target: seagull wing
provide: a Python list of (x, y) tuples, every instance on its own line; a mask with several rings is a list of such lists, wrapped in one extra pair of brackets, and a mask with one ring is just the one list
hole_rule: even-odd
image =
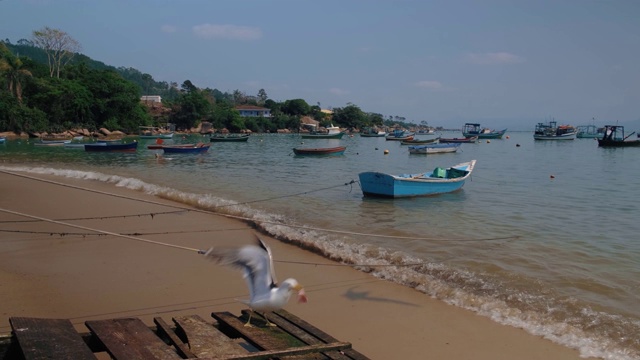
[(219, 264), (239, 268), (243, 270), (244, 277), (249, 288), (250, 298), (251, 304), (257, 299), (269, 296), (271, 289), (276, 286), (273, 280), (271, 265), (271, 259), (268, 248), (259, 238), (258, 245), (248, 245), (235, 249), (222, 249), (211, 248), (205, 254), (206, 257)]

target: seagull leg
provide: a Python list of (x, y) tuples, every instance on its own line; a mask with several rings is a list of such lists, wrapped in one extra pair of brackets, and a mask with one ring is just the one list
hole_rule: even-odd
[(266, 321), (266, 326), (273, 327), (277, 327), (277, 325), (270, 322), (267, 317), (266, 313), (263, 313), (263, 315)]
[(253, 326), (250, 322), (252, 314), (253, 314), (253, 310), (250, 309), (249, 316), (247, 323), (245, 323), (244, 327), (253, 327)]

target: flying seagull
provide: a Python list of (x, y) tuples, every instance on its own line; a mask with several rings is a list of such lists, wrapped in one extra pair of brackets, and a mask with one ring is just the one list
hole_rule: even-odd
[[(280, 310), (287, 304), (291, 295), (294, 291), (298, 291), (298, 302), (306, 303), (307, 299), (303, 288), (294, 278), (285, 279), (279, 286), (275, 277), (271, 252), (264, 242), (256, 236), (257, 245), (248, 245), (238, 248), (211, 248), (203, 254), (209, 259), (219, 264), (243, 269), (243, 275), (249, 287), (250, 300), (240, 300), (250, 307), (252, 311), (262, 312), (266, 320), (268, 326), (277, 326), (268, 320), (265, 312)], [(250, 327), (251, 313), (245, 326)]]

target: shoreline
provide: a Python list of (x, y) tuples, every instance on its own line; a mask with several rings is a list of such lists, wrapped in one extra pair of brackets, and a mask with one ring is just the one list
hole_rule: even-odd
[[(164, 246), (108, 235), (77, 235), (88, 231), (50, 222), (24, 222), (25, 216), (0, 212), (0, 219), (6, 223), (1, 228), (17, 232), (4, 232), (0, 247), (0, 301), (4, 304), (0, 326), (0, 334), (10, 331), (8, 317), (15, 316), (68, 318), (80, 329), (86, 320), (134, 316), (151, 325), (153, 316), (171, 316), (197, 314), (208, 320), (212, 311), (227, 311), (237, 314), (247, 306), (235, 300), (247, 298), (246, 285), (239, 271), (215, 265), (201, 258), (192, 249), (207, 249), (212, 246), (239, 246), (253, 241), (255, 230), (245, 222), (202, 212), (175, 211), (175, 203), (138, 192), (99, 182), (41, 175), (31, 176), (104, 192), (89, 192), (0, 172), (0, 209), (66, 222), (111, 233), (142, 234), (134, 236), (189, 249)], [(257, 234), (270, 246), (273, 253), (278, 281), (293, 276), (304, 285), (310, 302), (299, 305), (292, 300), (285, 309), (338, 339), (352, 343), (354, 348), (373, 359), (422, 359), (426, 357), (453, 359), (581, 359), (578, 352), (516, 328), (502, 325), (463, 309), (443, 303), (415, 290), (377, 278), (262, 234)], [(68, 233), (63, 237), (52, 233)], [(153, 204), (138, 200), (152, 200)]]

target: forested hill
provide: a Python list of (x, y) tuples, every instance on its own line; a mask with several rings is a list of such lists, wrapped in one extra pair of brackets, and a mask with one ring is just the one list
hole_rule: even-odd
[[(133, 68), (119, 67), (110, 66), (100, 61), (95, 60), (83, 54), (76, 54), (68, 64), (75, 65), (83, 63), (89, 68), (96, 70), (112, 70), (118, 72), (125, 79), (130, 81), (139, 86), (142, 95), (160, 95), (163, 99), (170, 100), (175, 100), (179, 93), (176, 83), (172, 85), (166, 82), (158, 82), (154, 80), (152, 76)], [(28, 40), (20, 40), (18, 44), (5, 43), (8, 49), (16, 56), (25, 56), (31, 58), (33, 61), (44, 64), (48, 62), (46, 53), (43, 49), (33, 46)]]

